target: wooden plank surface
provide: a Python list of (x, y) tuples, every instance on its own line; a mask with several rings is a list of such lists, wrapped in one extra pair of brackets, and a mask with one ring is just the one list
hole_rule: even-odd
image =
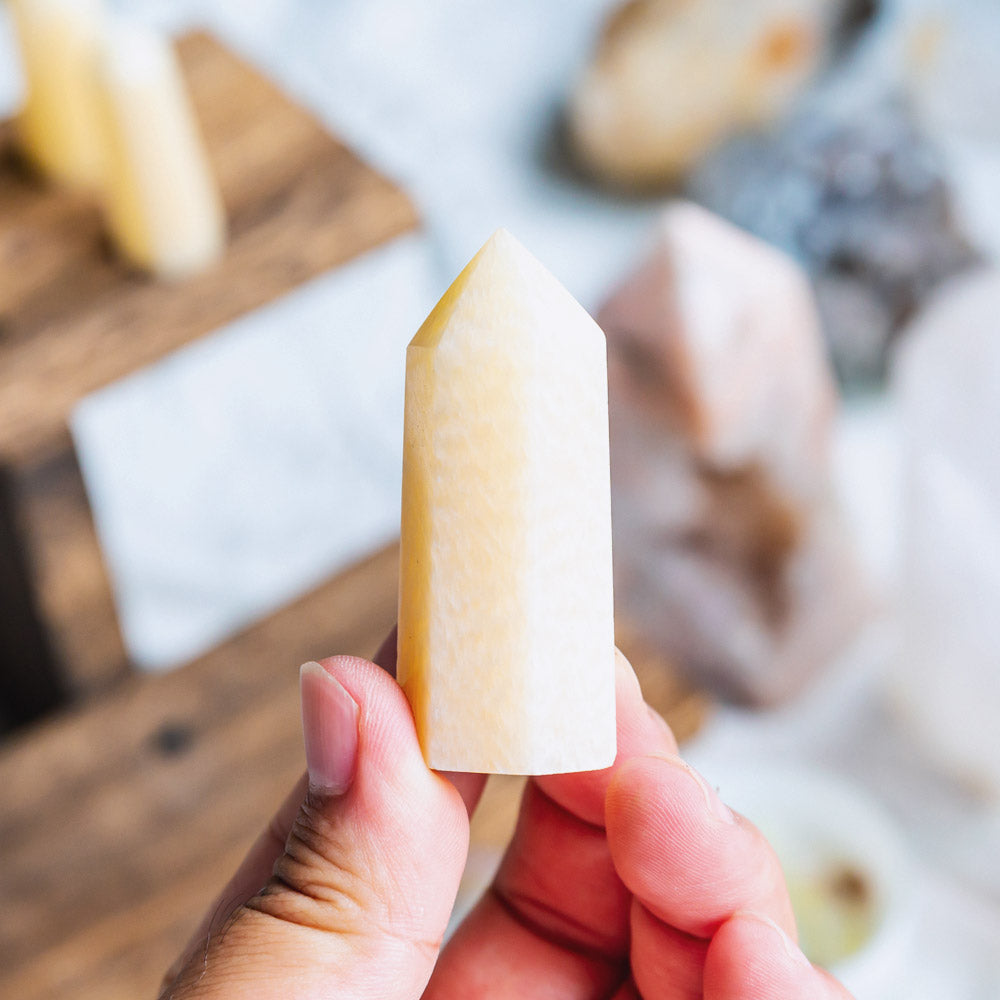
[(86, 394), (153, 361), (330, 268), (417, 225), (416, 213), (404, 194), (328, 134), (308, 112), (289, 101), (274, 85), (206, 34), (191, 34), (180, 40), (178, 49), (229, 217), (230, 242), (222, 261), (205, 273), (174, 285), (129, 272), (106, 248), (97, 207), (89, 198), (44, 186), (18, 169), (6, 128), (0, 150), (0, 462), (38, 461), (67, 446), (66, 420), (76, 402)]
[(17, 541), (17, 552), (0, 547), (0, 593), (28, 585), (18, 602), (31, 613), (0, 614), (0, 732), (4, 708), (3, 671), (19, 664), (33, 664), (25, 682), (39, 681), (20, 701), (51, 701), (60, 691), (78, 697), (102, 690), (128, 673), (128, 660), (118, 627), (112, 592), (66, 424), (75, 404), (89, 392), (154, 361), (325, 271), (416, 226), (416, 213), (403, 193), (328, 134), (310, 113), (290, 101), (278, 88), (208, 35), (196, 33), (179, 40), (179, 53), (228, 213), (230, 242), (223, 260), (204, 274), (177, 284), (162, 283), (129, 271), (107, 249), (94, 199), (43, 185), (20, 167), (14, 150), (11, 124), (0, 125), (0, 472), (5, 494), (3, 534)]
[(54, 655), (47, 632), (43, 627), (33, 593), (33, 572), (26, 553), (23, 535), (19, 529), (19, 509), (16, 485), (0, 465), (0, 734), (20, 722), (35, 718), (65, 701), (69, 693), (65, 679), (53, 670)]
[[(109, 697), (52, 720), (10, 742), (0, 753), (0, 899), (0, 996), (29, 1000), (122, 1000), (154, 995), (159, 977), (215, 893), (303, 768), (296, 673), (299, 663), (341, 651), (371, 656), (395, 620), (399, 550), (393, 545), (196, 662), (169, 675), (130, 678)], [(633, 657), (648, 695), (684, 737), (697, 729), (706, 707), (702, 698), (683, 688), (667, 667), (641, 651)], [(506, 841), (521, 787), (517, 779), (493, 780), (474, 828), (477, 844), (496, 845)]]
[(49, 650), (49, 670), (59, 681), (69, 699), (78, 699), (100, 693), (130, 674), (131, 666), (118, 625), (113, 593), (75, 453), (68, 451), (42, 463), (19, 468), (11, 480), (17, 528), (24, 551), (35, 616)]

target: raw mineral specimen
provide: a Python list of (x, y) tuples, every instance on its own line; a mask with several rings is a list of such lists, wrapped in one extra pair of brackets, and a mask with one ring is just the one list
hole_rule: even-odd
[(824, 331), (837, 372), (845, 382), (879, 382), (884, 378), (889, 346), (931, 291), (946, 279), (975, 263), (977, 254), (956, 220), (943, 160), (936, 145), (919, 129), (903, 97), (884, 97), (844, 112), (833, 102), (822, 102), (792, 119), (775, 134), (737, 137), (707, 157), (688, 180), (687, 193), (700, 203), (787, 252), (803, 263), (812, 278)]
[(845, 643), (866, 615), (868, 597), (830, 489), (828, 446), (836, 393), (825, 359), (813, 300), (806, 277), (787, 256), (692, 204), (679, 203), (662, 213), (648, 257), (600, 310), (598, 318), (608, 337), (616, 592), (618, 606), (657, 647), (696, 679), (732, 699), (755, 703), (775, 702), (801, 688)]
[(579, 82), (568, 109), (569, 136), (578, 159), (594, 175), (613, 184), (635, 187), (663, 184), (681, 177), (705, 152), (735, 129), (770, 124), (786, 111), (808, 81), (824, 66), (847, 22), (872, 5), (852, 0), (723, 0), (629, 0), (616, 9), (605, 26), (592, 61)]

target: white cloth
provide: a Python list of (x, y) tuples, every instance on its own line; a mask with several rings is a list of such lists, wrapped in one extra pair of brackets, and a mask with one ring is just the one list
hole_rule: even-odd
[(78, 405), (72, 427), (103, 547), (113, 577), (124, 639), (138, 666), (157, 670), (185, 662), (398, 534), (405, 346), (433, 302), (425, 242), (409, 235), (327, 274), (153, 366), (98, 391)]

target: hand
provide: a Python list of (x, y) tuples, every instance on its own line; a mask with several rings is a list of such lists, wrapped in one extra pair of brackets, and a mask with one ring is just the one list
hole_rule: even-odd
[[(617, 668), (618, 758), (608, 770), (534, 778), (527, 786), (516, 832), (492, 887), (442, 950), (441, 943), (466, 859), (470, 815), (486, 781), (479, 775), (441, 775), (425, 767), (407, 703), (390, 675), (370, 661), (338, 656), (302, 669), (303, 716), (308, 770), (239, 869), (166, 979), (162, 999), (418, 1000), (533, 1000), (635, 1000), (851, 1000), (845, 990), (825, 973), (811, 966), (794, 943), (795, 924), (778, 861), (755, 827), (729, 811), (709, 785), (681, 761), (668, 725), (645, 704), (632, 669), (619, 654)], [(394, 635), (376, 659), (391, 669), (396, 658)]]

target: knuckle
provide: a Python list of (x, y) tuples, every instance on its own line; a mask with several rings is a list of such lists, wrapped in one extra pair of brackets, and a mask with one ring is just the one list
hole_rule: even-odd
[(373, 915), (381, 909), (377, 880), (356, 843), (345, 843), (335, 824), (330, 823), (315, 804), (307, 801), (296, 818), (285, 844), (284, 852), (275, 864), (271, 881), (247, 906), (287, 922), (310, 926), (323, 930), (341, 933), (359, 932), (367, 929)]

